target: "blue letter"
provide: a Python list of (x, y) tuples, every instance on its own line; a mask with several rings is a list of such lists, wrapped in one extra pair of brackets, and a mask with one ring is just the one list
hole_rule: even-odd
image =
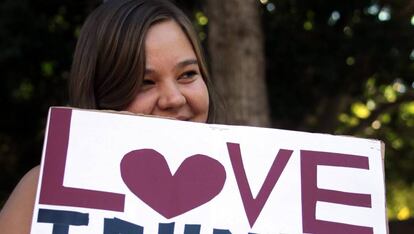
[(232, 234), (229, 230), (215, 229), (213, 229), (213, 234)]
[[(229, 230), (215, 229), (213, 229), (213, 234), (232, 234)], [(254, 233), (250, 233), (250, 232), (247, 234), (256, 234)]]
[(143, 230), (144, 228), (138, 225), (116, 218), (111, 219), (105, 218), (104, 221), (104, 234), (143, 234)]
[(68, 211), (55, 210), (43, 209), (39, 209), (38, 217), (37, 222), (42, 223), (49, 223), (53, 224), (53, 229), (52, 234), (68, 234), (69, 228), (70, 225), (79, 226), (87, 226), (89, 221), (89, 216), (87, 213), (83, 213)]
[(201, 226), (199, 225), (193, 225), (187, 224), (185, 225), (184, 234), (200, 234), (200, 230)]
[(175, 224), (174, 222), (172, 223), (166, 223), (168, 224), (159, 223), (159, 229), (158, 234), (174, 234), (174, 228)]

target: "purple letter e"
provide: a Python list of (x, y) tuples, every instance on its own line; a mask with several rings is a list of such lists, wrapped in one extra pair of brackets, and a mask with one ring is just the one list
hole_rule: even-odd
[(354, 206), (367, 207), (371, 207), (371, 196), (366, 194), (350, 193), (343, 192), (324, 189), (319, 189), (317, 186), (317, 165), (345, 167), (364, 169), (369, 169), (368, 157), (335, 153), (312, 151), (301, 150), (301, 171), (302, 207), (303, 229), (303, 233), (333, 234), (347, 234), (351, 233), (366, 234), (373, 234), (373, 228), (348, 224), (319, 220), (316, 219), (316, 202), (320, 201)]

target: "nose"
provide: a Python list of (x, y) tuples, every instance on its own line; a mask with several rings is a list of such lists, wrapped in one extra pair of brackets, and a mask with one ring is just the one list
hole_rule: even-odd
[(158, 102), (158, 105), (160, 109), (165, 110), (174, 109), (178, 108), (182, 106), (186, 103), (186, 99), (181, 90), (180, 89), (179, 85), (173, 82), (167, 82), (163, 84), (162, 85), (160, 91)]

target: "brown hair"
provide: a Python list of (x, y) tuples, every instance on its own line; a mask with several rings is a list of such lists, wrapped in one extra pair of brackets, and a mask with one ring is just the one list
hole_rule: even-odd
[(75, 52), (69, 80), (69, 101), (71, 106), (80, 108), (93, 109), (102, 109), (123, 110), (130, 104), (135, 97), (143, 80), (145, 67), (145, 55), (144, 42), (147, 31), (154, 24), (161, 21), (172, 20), (178, 23), (191, 42), (199, 63), (200, 70), (209, 92), (210, 105), (208, 122), (214, 122), (217, 98), (209, 76), (203, 51), (191, 22), (180, 9), (167, 0), (111, 0), (106, 2), (93, 11), (86, 20), (81, 30)]

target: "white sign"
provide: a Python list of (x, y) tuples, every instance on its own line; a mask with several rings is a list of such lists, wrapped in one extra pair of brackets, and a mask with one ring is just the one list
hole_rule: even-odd
[(251, 127), (204, 124), (124, 114), (55, 107), (50, 109), (42, 160), (40, 180), (34, 212), (31, 233), (41, 234), (90, 233), (198, 234), (299, 233), (387, 233), (383, 163), (383, 145), (380, 141), (340, 136)]

